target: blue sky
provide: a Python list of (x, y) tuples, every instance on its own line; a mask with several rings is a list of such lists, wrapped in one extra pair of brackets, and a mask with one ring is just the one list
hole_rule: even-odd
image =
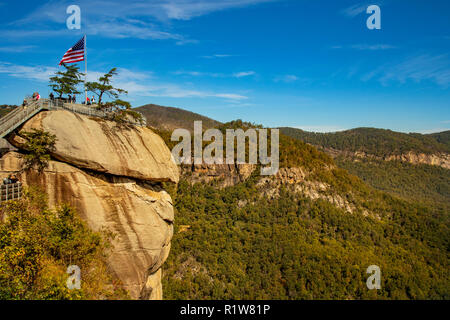
[[(388, 0), (381, 1), (269, 0), (225, 0), (67, 1), (0, 1), (0, 14), (2, 23), (0, 27), (0, 104), (20, 104), (24, 96), (38, 90), (45, 96), (49, 93), (48, 77), (58, 69), (58, 63), (65, 51), (87, 33), (88, 49), (88, 71), (91, 79), (113, 67), (120, 68), (115, 84), (129, 91), (127, 98), (135, 106), (151, 103), (179, 107), (223, 121), (241, 119), (269, 126), (291, 126), (313, 131), (333, 131), (363, 126), (377, 127), (407, 132), (436, 132), (450, 129), (450, 1)], [(75, 3), (81, 7), (81, 30), (69, 30), (66, 26), (66, 7)], [(381, 9), (381, 30), (368, 30), (366, 7), (376, 3)]]

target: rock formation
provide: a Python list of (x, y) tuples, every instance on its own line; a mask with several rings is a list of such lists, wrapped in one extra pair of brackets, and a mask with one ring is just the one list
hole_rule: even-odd
[(378, 156), (366, 152), (360, 151), (353, 152), (349, 151), (345, 151), (331, 148), (322, 148), (319, 146), (315, 146), (321, 150), (322, 150), (332, 157), (334, 158), (339, 156), (343, 156), (349, 158), (364, 158), (380, 160), (389, 161), (398, 161), (410, 163), (415, 165), (422, 164), (430, 165), (439, 166), (446, 169), (450, 169), (450, 154), (444, 153), (429, 154), (412, 152), (412, 151), (401, 154), (392, 155)]
[[(171, 197), (162, 187), (161, 182), (177, 183), (179, 178), (179, 170), (172, 158), (170, 151), (160, 137), (147, 128), (130, 128), (118, 127), (115, 123), (72, 113), (67, 111), (52, 111), (40, 113), (23, 125), (16, 135), (10, 137), (9, 141), (20, 150), (24, 142), (20, 132), (34, 128), (40, 128), (57, 135), (56, 149), (48, 166), (42, 174), (32, 170), (20, 173), (20, 179), (26, 185), (39, 185), (47, 192), (51, 206), (63, 202), (72, 204), (92, 229), (97, 230), (104, 228), (116, 234), (108, 261), (109, 268), (123, 283), (133, 299), (162, 299), (161, 276), (161, 267), (169, 253), (173, 229), (174, 214)], [(18, 172), (22, 167), (22, 160), (17, 152), (9, 152), (0, 159), (0, 179), (12, 172)]]
[(208, 183), (215, 180), (221, 188), (232, 186), (244, 181), (248, 179), (252, 173), (256, 169), (256, 165), (252, 164), (203, 164), (197, 165), (193, 164), (191, 165), (182, 165), (181, 167), (183, 175), (190, 175), (189, 179), (192, 184), (199, 183)]

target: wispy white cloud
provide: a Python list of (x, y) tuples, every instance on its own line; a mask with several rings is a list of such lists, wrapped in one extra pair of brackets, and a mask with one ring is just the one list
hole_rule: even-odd
[(241, 100), (248, 99), (248, 97), (237, 93), (225, 92), (215, 92), (206, 90), (188, 89), (177, 84), (168, 83), (142, 82), (138, 83), (134, 81), (122, 82), (118, 79), (113, 83), (117, 86), (127, 90), (130, 96), (153, 97), (185, 98), (219, 98), (229, 100)]
[(189, 39), (183, 38), (181, 39), (177, 41), (176, 40), (176, 45), (180, 46), (182, 45), (191, 44), (195, 44), (199, 43), (199, 41), (195, 39)]
[(431, 81), (443, 87), (447, 88), (450, 84), (450, 60), (448, 54), (436, 55), (422, 54), (424, 55), (413, 56), (398, 64), (388, 64), (381, 66), (362, 76), (362, 81), (368, 81), (372, 79), (376, 79), (384, 85), (394, 82), (404, 83), (408, 81), (420, 82), (425, 81)]
[(365, 50), (374, 51), (383, 50), (396, 49), (397, 47), (392, 45), (386, 44), (354, 44), (352, 45), (347, 45), (349, 46), (341, 45), (337, 45), (330, 47), (333, 49), (346, 49)]
[(161, 82), (157, 81), (153, 73), (146, 73), (124, 69), (118, 69), (118, 75), (113, 83), (118, 87), (122, 88), (128, 91), (128, 96), (159, 97), (182, 98), (218, 98), (228, 100), (233, 100), (238, 101), (248, 99), (248, 97), (237, 93), (229, 92), (218, 92), (207, 90), (201, 90), (193, 88), (187, 88), (178, 84), (174, 83)]
[(213, 77), (226, 77), (226, 75), (222, 73), (205, 72), (199, 71), (192, 71), (179, 70), (172, 73), (176, 75), (181, 75), (197, 77), (206, 77), (204, 76)]
[[(162, 40), (166, 39), (175, 40), (177, 44), (186, 44), (191, 42), (195, 42), (195, 40), (188, 39), (179, 34), (167, 32), (156, 29), (152, 24), (132, 23), (118, 19), (118, 20), (112, 23), (101, 21), (91, 23), (82, 31), (88, 35), (100, 35), (104, 37), (117, 39), (124, 38), (151, 39)], [(7, 39), (10, 38), (28, 38), (51, 37), (55, 37), (67, 35), (67, 29), (62, 28), (58, 29), (54, 29), (43, 27), (38, 28), (40, 29), (26, 28), (0, 30), (0, 36)]]
[(13, 53), (18, 53), (28, 51), (34, 48), (36, 48), (36, 46), (30, 45), (24, 45), (22, 46), (6, 46), (0, 47), (0, 52)]
[(379, 1), (367, 2), (359, 3), (348, 7), (341, 10), (340, 13), (348, 17), (352, 18), (357, 16), (361, 14), (362, 13), (366, 12), (368, 6), (372, 5), (376, 5), (380, 6), (385, 4), (385, 1), (383, 1), (377, 0)]
[(135, 23), (122, 21), (119, 19), (111, 23), (105, 23), (105, 21), (90, 23), (85, 32), (89, 35), (99, 35), (111, 38), (126, 38), (149, 39), (171, 39), (175, 40), (181, 44), (181, 42), (188, 43), (189, 39), (186, 39), (181, 35), (173, 33), (157, 30), (154, 25), (149, 24)]
[(48, 81), (49, 77), (56, 72), (57, 68), (52, 67), (48, 67), (28, 66), (18, 65), (6, 62), (0, 62), (0, 73), (6, 74), (13, 77), (17, 78), (33, 80), (42, 81)]
[(160, 6), (167, 18), (179, 20), (187, 20), (217, 11), (248, 6), (271, 1), (274, 0), (174, 0), (170, 1), (164, 1)]
[(172, 73), (176, 75), (181, 75), (197, 77), (204, 77), (225, 78), (231, 77), (235, 78), (241, 78), (256, 75), (256, 71), (245, 71), (237, 72), (230, 74), (220, 73), (208, 72), (198, 71), (194, 71), (179, 70)]
[(241, 71), (243, 72), (238, 72), (233, 74), (232, 76), (236, 78), (239, 78), (251, 76), (255, 75), (257, 73), (254, 71)]
[[(127, 90), (129, 96), (154, 97), (189, 98), (213, 98), (224, 99), (228, 101), (239, 101), (248, 99), (247, 96), (234, 92), (219, 92), (207, 90), (192, 89), (188, 89), (184, 86), (174, 83), (158, 82), (152, 72), (143, 72), (131, 70), (123, 68), (118, 68), (118, 74), (113, 80), (113, 85)], [(26, 66), (14, 64), (6, 62), (0, 62), (0, 74), (6, 74), (12, 77), (23, 79), (33, 80), (43, 82), (48, 82), (50, 77), (59, 69), (54, 67), (36, 66)], [(104, 73), (93, 70), (88, 72), (88, 81), (95, 81)]]
[[(246, 7), (276, 0), (154, 0), (150, 1), (146, 0), (128, 0), (125, 5), (123, 1), (119, 0), (79, 0), (75, 3), (80, 6), (83, 16), (90, 20), (95, 17), (103, 19), (107, 18), (111, 19), (116, 18), (128, 18), (141, 17), (154, 18), (161, 21), (172, 20), (188, 20), (215, 12), (229, 9)], [(40, 6), (34, 11), (17, 21), (16, 24), (21, 24), (33, 22), (41, 22), (45, 20), (56, 22), (64, 22), (67, 16), (66, 11), (67, 6), (74, 3), (72, 0), (63, 0), (61, 1), (50, 1)]]
[(207, 90), (201, 90), (194, 88), (188, 88), (175, 83), (159, 82), (153, 74), (154, 73), (146, 73), (124, 69), (118, 69), (118, 74), (116, 78), (112, 83), (116, 86), (122, 88), (128, 91), (128, 96), (155, 97), (184, 98), (215, 98), (238, 101), (248, 99), (248, 97), (237, 93), (229, 92), (218, 92)]
[[(214, 12), (228, 9), (244, 7), (274, 0), (158, 0), (150, 1), (138, 0), (124, 1), (80, 0), (76, 4), (80, 6), (82, 14), (82, 24), (83, 32), (90, 34), (97, 34), (104, 37), (115, 38), (162, 39), (173, 39), (177, 45), (181, 45), (197, 43), (198, 40), (165, 30), (167, 26), (167, 21), (174, 20), (187, 20)], [(50, 1), (38, 7), (34, 11), (20, 19), (9, 24), (7, 29), (0, 30), (0, 35), (11, 38), (20, 37), (54, 36), (68, 31), (65, 30), (66, 8), (74, 1), (64, 0), (62, 1)], [(56, 30), (54, 23), (58, 23), (62, 29)]]
[(296, 81), (300, 79), (295, 75), (289, 74), (285, 75), (276, 76), (274, 79), (275, 82), (280, 82), (291, 83)]
[(368, 4), (366, 3), (362, 4), (356, 4), (346, 8), (340, 11), (340, 13), (346, 16), (350, 17), (354, 17), (366, 11)]
[(394, 49), (398, 47), (392, 45), (386, 44), (376, 44), (372, 45), (366, 44), (355, 44), (357, 45), (352, 45), (351, 48), (359, 50), (372, 50), (370, 51), (379, 50), (383, 50)]
[(223, 58), (232, 57), (236, 55), (226, 54), (213, 54), (211, 55), (205, 55), (200, 57), (208, 59), (221, 58)]

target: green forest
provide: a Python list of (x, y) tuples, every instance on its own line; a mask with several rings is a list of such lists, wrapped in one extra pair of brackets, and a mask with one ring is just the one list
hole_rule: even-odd
[(404, 162), (396, 161), (388, 161), (372, 159), (337, 157), (335, 160), (338, 166), (347, 170), (352, 174), (356, 175), (369, 185), (377, 189), (411, 201), (421, 202), (429, 206), (440, 209), (444, 212), (450, 212), (450, 170), (437, 166), (422, 164), (416, 165)]
[[(434, 213), (425, 207), (383, 195), (385, 216), (379, 220), (359, 213), (349, 214), (325, 201), (307, 199), (286, 190), (281, 190), (281, 198), (270, 200), (260, 197), (253, 178), (236, 186), (220, 189), (210, 185), (197, 184), (193, 186), (186, 180), (181, 181), (175, 198), (176, 214), (175, 232), (170, 256), (164, 267), (164, 294), (166, 299), (388, 299), (450, 299), (450, 285), (448, 273), (448, 217)], [(382, 290), (367, 290), (365, 283), (367, 277), (366, 268), (373, 264), (380, 266), (382, 273)], [(239, 200), (249, 201), (244, 207), (239, 207)], [(180, 233), (180, 226), (191, 226)]]
[(285, 127), (279, 129), (282, 133), (289, 136), (320, 147), (329, 148), (346, 151), (360, 151), (382, 157), (389, 155), (396, 155), (405, 153), (411, 151), (418, 153), (430, 154), (443, 152), (450, 153), (450, 131), (434, 134), (402, 133), (389, 130), (373, 128), (358, 128), (344, 131), (329, 133), (321, 133), (309, 132), (294, 128)]
[[(304, 142), (282, 135), (280, 139), (281, 167), (302, 167), (311, 172), (309, 179), (327, 183), (331, 187), (327, 192), (341, 195), (359, 209), (351, 214), (322, 199), (310, 200), (286, 186), (280, 186), (280, 196), (272, 199), (261, 196), (262, 190), (257, 184), (259, 177), (256, 173), (247, 181), (225, 188), (219, 188), (217, 182), (191, 185), (189, 174), (183, 176), (178, 187), (172, 194), (176, 210), (175, 232), (170, 256), (163, 268), (164, 299), (450, 299), (450, 291), (448, 242), (450, 238), (448, 209), (448, 180), (438, 180), (430, 191), (437, 200), (433, 203), (418, 201), (413, 194), (422, 192), (420, 199), (427, 199), (429, 194), (418, 186), (414, 189), (396, 192), (395, 183), (402, 184), (400, 176), (392, 185), (375, 184), (377, 173), (368, 173), (369, 178), (362, 180), (336, 165), (331, 158)], [(366, 268), (374, 263), (382, 269), (382, 290), (368, 290), (366, 286)], [(440, 174), (427, 167), (423, 169), (432, 181)], [(418, 172), (412, 179), (418, 179), (422, 172)], [(232, 127), (237, 123), (225, 124)], [(338, 161), (339, 166), (346, 167)]]
[[(20, 200), (4, 202), (0, 207), (0, 300), (54, 300), (115, 299), (127, 299), (128, 295), (122, 288), (120, 281), (111, 276), (106, 265), (106, 257), (110, 244), (110, 240), (114, 235), (108, 232), (94, 232), (89, 229), (86, 223), (82, 221), (75, 209), (63, 204), (55, 209), (48, 208), (46, 195), (40, 189), (30, 188), (25, 191), (24, 197)], [(66, 272), (69, 265), (76, 265), (82, 270), (81, 277), (82, 286), (80, 290), (71, 290), (65, 285), (69, 276)]]

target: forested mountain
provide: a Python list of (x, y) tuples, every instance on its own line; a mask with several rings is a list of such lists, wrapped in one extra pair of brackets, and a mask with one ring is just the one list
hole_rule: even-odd
[[(430, 134), (422, 134), (412, 133), (408, 134), (381, 129), (369, 128), (360, 128), (334, 133), (315, 133), (293, 128), (280, 128), (281, 132), (300, 140), (317, 146), (335, 157), (337, 165), (347, 170), (351, 173), (359, 177), (372, 187), (402, 198), (419, 201), (440, 207), (448, 212), (450, 208), (450, 171), (448, 167), (448, 153), (450, 149), (450, 131)], [(403, 156), (408, 153), (407, 157)]]
[[(257, 167), (248, 178), (224, 186), (215, 167), (185, 168), (178, 187), (171, 192), (176, 210), (176, 220), (171, 252), (164, 268), (163, 284), (165, 299), (418, 299), (450, 299), (450, 277), (446, 274), (449, 266), (448, 245), (449, 234), (448, 197), (449, 184), (448, 170), (434, 166), (417, 167), (398, 162), (400, 169), (383, 161), (367, 164), (358, 159), (353, 166), (339, 158), (335, 160), (305, 142), (282, 134), (280, 138), (280, 172), (274, 177), (260, 177)], [(373, 150), (384, 135), (393, 136), (383, 143), (387, 150), (402, 152), (403, 135), (380, 133), (375, 131), (375, 135), (368, 135), (370, 143), (367, 150)], [(442, 143), (432, 136), (406, 135), (411, 147), (417, 147), (424, 151), (446, 150)], [(365, 282), (367, 278), (366, 269), (371, 263), (380, 266), (383, 275), (381, 290), (367, 290)], [(239, 127), (247, 128), (253, 124), (236, 121), (218, 126), (221, 130)], [(167, 143), (172, 146), (169, 131), (159, 130)], [(398, 176), (380, 177), (375, 167), (384, 173), (399, 172)], [(207, 176), (209, 180), (196, 180), (199, 175)], [(361, 146), (364, 140), (354, 139)], [(431, 148), (426, 141), (432, 141)]]
[(440, 143), (444, 144), (448, 147), (450, 148), (450, 130), (446, 131), (437, 133), (430, 134), (428, 135), (434, 138), (434, 139)]
[[(171, 254), (164, 269), (163, 285), (166, 299), (365, 299), (376, 298), (399, 299), (449, 299), (448, 258), (446, 248), (448, 236), (448, 220), (425, 207), (381, 195), (378, 199), (384, 198), (378, 209), (385, 215), (380, 218), (358, 212), (351, 214), (322, 199), (312, 199), (282, 188), (279, 197), (273, 199), (261, 197), (261, 191), (254, 177), (244, 183), (223, 189), (216, 188), (213, 184), (190, 184), (188, 180), (182, 180), (176, 195), (175, 205), (177, 209), (175, 229)], [(370, 291), (365, 287), (366, 269), (371, 264), (379, 265), (383, 273), (382, 290)]]
[(149, 104), (137, 108), (134, 110), (141, 112), (147, 119), (147, 124), (153, 128), (169, 130), (173, 130), (177, 128), (184, 128), (193, 131), (193, 127), (194, 121), (201, 120), (204, 129), (216, 127), (221, 123), (206, 117), (192, 112), (177, 108), (171, 107), (166, 107), (153, 104)]
[(432, 154), (441, 153), (450, 153), (450, 146), (449, 141), (450, 131), (433, 134), (404, 133), (381, 129), (371, 128), (358, 128), (344, 131), (329, 133), (317, 133), (304, 131), (300, 129), (285, 127), (281, 127), (281, 132), (289, 136), (320, 147), (354, 152), (359, 151), (382, 157), (389, 155), (400, 155), (412, 151), (416, 153)]
[(11, 111), (18, 106), (12, 105), (0, 105), (0, 118), (2, 117)]
[(355, 175), (374, 188), (411, 201), (421, 202), (433, 207), (440, 208), (444, 212), (450, 213), (450, 170), (437, 166), (422, 164), (411, 164), (406, 162), (396, 161), (386, 161), (374, 159), (360, 158), (352, 158), (340, 156), (335, 159), (336, 164), (340, 167), (346, 169), (350, 173)]

